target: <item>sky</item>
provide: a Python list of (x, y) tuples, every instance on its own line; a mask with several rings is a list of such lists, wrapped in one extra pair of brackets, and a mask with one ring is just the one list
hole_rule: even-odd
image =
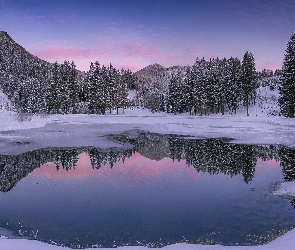
[(158, 63), (166, 67), (177, 65), (192, 65), (197, 58), (236, 57), (242, 60), (245, 51), (253, 52), (257, 70), (281, 68), (287, 43), (295, 29), (295, 0), (289, 0), (82, 0), (0, 0), (0, 30), (6, 31), (13, 39), (31, 53), (47, 61), (61, 63), (65, 60), (74, 61), (78, 70), (88, 71), (91, 62), (98, 61), (102, 66), (111, 63), (117, 68), (129, 68), (134, 72), (151, 64)]

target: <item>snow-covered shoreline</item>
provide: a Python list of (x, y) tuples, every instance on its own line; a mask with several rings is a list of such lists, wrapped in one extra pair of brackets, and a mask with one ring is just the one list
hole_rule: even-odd
[[(232, 246), (210, 245), (203, 245), (193, 244), (179, 243), (171, 245), (166, 246), (160, 249), (167, 250), (178, 250), (182, 249), (187, 250), (253, 250), (276, 250), (280, 249), (287, 250), (293, 250), (295, 245), (295, 228), (282, 236), (264, 245), (252, 246)], [(59, 250), (70, 249), (68, 248), (49, 244), (33, 240), (19, 239), (8, 239), (5, 237), (0, 237), (0, 249), (7, 250)], [(151, 248), (140, 246), (125, 246), (123, 247), (119, 247), (116, 249), (123, 250), (146, 250)], [(109, 249), (110, 250), (115, 248), (99, 248), (105, 250)], [(88, 248), (84, 250), (95, 249), (96, 248)]]
[[(294, 148), (295, 146), (295, 124), (293, 119), (277, 116), (257, 115), (253, 114), (247, 117), (245, 114), (231, 115), (219, 115), (201, 116), (179, 115), (155, 114), (141, 112), (136, 114), (130, 113), (126, 115), (60, 115), (38, 116), (32, 116), (29, 120), (19, 121), (14, 113), (1, 111), (0, 116), (2, 122), (0, 131), (7, 131), (6, 136), (8, 136), (9, 131), (13, 131), (17, 134), (21, 131), (32, 129), (41, 128), (47, 125), (54, 124), (61, 127), (68, 135), (74, 136), (78, 133), (73, 128), (74, 125), (86, 126), (91, 125), (97, 125), (98, 129), (95, 135), (103, 136), (114, 133), (119, 133), (135, 129), (143, 130), (151, 132), (167, 134), (175, 134), (191, 136), (198, 138), (219, 138), (223, 137), (232, 138), (234, 143), (253, 144), (279, 144)], [(34, 133), (27, 132), (27, 137)], [(66, 129), (71, 125), (71, 130)]]

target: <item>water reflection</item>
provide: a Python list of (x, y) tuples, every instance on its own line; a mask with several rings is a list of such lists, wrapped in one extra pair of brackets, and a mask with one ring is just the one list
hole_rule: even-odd
[(183, 239), (198, 243), (217, 243), (230, 245), (239, 244), (244, 245), (257, 242), (254, 235), (264, 235), (266, 240), (272, 230), (278, 231), (289, 229), (295, 225), (294, 211), (292, 207), (295, 203), (276, 197), (267, 197), (268, 185), (277, 181), (294, 181), (295, 150), (281, 146), (241, 145), (233, 144), (227, 139), (212, 139), (200, 140), (172, 135), (163, 135), (138, 131), (131, 131), (123, 134), (110, 136), (111, 139), (134, 147), (102, 149), (89, 147), (81, 148), (41, 149), (14, 156), (0, 155), (0, 227), (8, 227), (18, 233), (20, 222), (23, 227), (22, 231), (29, 232), (39, 230), (38, 239), (74, 247), (82, 246), (87, 247), (97, 244), (106, 247), (125, 244), (156, 246), (166, 245)]
[(128, 133), (118, 136), (114, 136), (111, 138), (124, 143), (131, 143), (135, 147), (126, 150), (120, 149), (110, 149), (104, 150), (97, 148), (88, 147), (84, 148), (64, 148), (58, 149), (54, 148), (42, 149), (37, 150), (14, 156), (8, 155), (0, 155), (0, 190), (3, 192), (9, 192), (19, 181), (30, 173), (35, 169), (49, 162), (55, 162), (57, 172), (61, 168), (67, 170), (71, 170), (76, 168), (78, 159), (78, 155), (84, 152), (89, 155), (91, 163), (92, 169), (100, 169), (102, 165), (108, 164), (112, 169), (115, 163), (120, 161), (124, 163), (129, 158), (136, 152), (152, 160), (160, 160), (165, 158), (169, 158), (178, 161), (185, 160), (187, 165), (193, 166), (197, 172), (208, 173), (211, 175), (222, 174), (233, 176), (238, 175), (242, 175), (245, 183), (249, 183), (254, 177), (256, 163), (258, 159), (279, 161), (282, 167), (282, 171), (285, 181), (290, 181), (295, 179), (295, 150), (282, 146), (239, 145), (230, 143), (228, 139), (207, 139), (203, 140), (189, 139), (180, 136), (172, 135), (166, 135), (144, 132), (139, 132), (135, 137), (133, 132), (131, 137)]

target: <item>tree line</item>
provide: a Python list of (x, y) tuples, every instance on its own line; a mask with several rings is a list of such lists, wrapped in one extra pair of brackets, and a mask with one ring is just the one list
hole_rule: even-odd
[[(249, 106), (256, 103), (256, 90), (259, 86), (258, 79), (279, 76), (280, 80), (272, 82), (272, 89), (279, 87), (280, 94), (279, 99), (279, 104), (282, 116), (295, 117), (295, 34), (292, 35), (287, 47), (282, 70), (274, 72), (267, 70), (256, 72), (254, 56), (251, 52), (245, 52), (242, 62), (237, 58), (215, 58), (208, 60), (197, 58), (193, 65), (176, 69), (170, 72), (163, 70), (158, 74), (146, 76), (146, 79), (140, 79), (129, 70), (119, 70), (111, 65), (102, 66), (97, 62), (91, 63), (88, 72), (79, 72), (73, 62), (66, 61), (62, 64), (55, 63), (51, 64), (32, 55), (12, 40), (7, 34), (2, 32), (0, 38), (0, 86), (13, 104), (16, 111), (27, 113), (81, 113), (106, 114), (133, 106), (140, 106), (150, 109), (154, 112), (164, 112), (177, 114), (186, 113), (204, 115), (215, 113), (235, 113), (239, 107), (244, 106), (249, 116)], [(135, 90), (138, 98), (132, 103), (128, 97), (129, 90)], [(148, 86), (148, 81), (155, 81)]]
[(220, 59), (218, 58), (207, 61), (204, 59), (197, 59), (193, 66), (187, 68), (185, 76), (183, 78), (180, 71), (172, 74), (169, 86), (166, 104), (166, 111), (172, 113), (181, 113), (188, 112), (191, 114), (199, 114), (220, 113), (224, 114), (226, 109), (236, 113), (238, 107), (241, 104), (247, 108), (247, 115), (249, 115), (248, 109), (251, 103), (255, 103), (257, 83), (257, 73), (255, 67), (254, 57), (252, 53), (246, 51), (242, 63), (238, 58)]

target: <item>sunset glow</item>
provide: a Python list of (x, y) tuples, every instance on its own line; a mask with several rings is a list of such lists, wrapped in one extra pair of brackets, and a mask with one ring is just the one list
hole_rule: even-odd
[[(177, 170), (178, 173), (184, 176), (189, 176), (190, 179), (198, 179), (202, 174), (197, 173), (193, 167), (188, 167), (184, 160), (178, 162), (168, 158), (165, 158), (159, 161), (152, 161), (144, 157), (138, 153), (136, 153), (130, 158), (125, 159), (125, 163), (123, 165), (122, 161), (116, 163), (112, 169), (109, 164), (104, 165), (99, 169), (92, 169), (90, 159), (86, 153), (81, 153), (75, 169), (66, 170), (61, 167), (58, 171), (56, 168), (56, 164), (52, 162), (46, 164), (34, 170), (30, 175), (48, 178), (71, 178), (82, 179), (89, 178), (93, 176), (99, 176), (103, 178), (110, 177), (113, 179), (123, 179), (131, 181), (139, 181), (148, 178), (163, 178), (164, 176), (168, 176), (172, 174)], [(180, 176), (174, 176), (174, 178), (178, 178)]]
[(281, 68), (287, 42), (294, 30), (294, 18), (295, 4), (292, 0), (272, 1), (254, 1), (213, 0), (203, 1), (197, 0), (145, 1), (127, 0), (95, 1), (91, 0), (83, 1), (55, 1), (43, 0), (38, 1), (18, 0), (14, 1), (2, 0), (0, 4), (0, 29), (7, 32), (20, 44), (33, 54), (45, 60), (52, 62), (57, 61), (61, 63), (65, 60), (74, 61), (78, 69), (87, 71), (91, 62), (98, 61), (105, 66), (111, 62), (117, 68), (125, 67), (135, 71), (154, 63), (158, 63), (166, 67), (177, 65), (192, 65), (196, 58), (228, 57), (233, 56), (242, 59), (243, 54), (247, 51), (251, 51), (255, 55), (257, 70), (265, 68), (273, 69)]

